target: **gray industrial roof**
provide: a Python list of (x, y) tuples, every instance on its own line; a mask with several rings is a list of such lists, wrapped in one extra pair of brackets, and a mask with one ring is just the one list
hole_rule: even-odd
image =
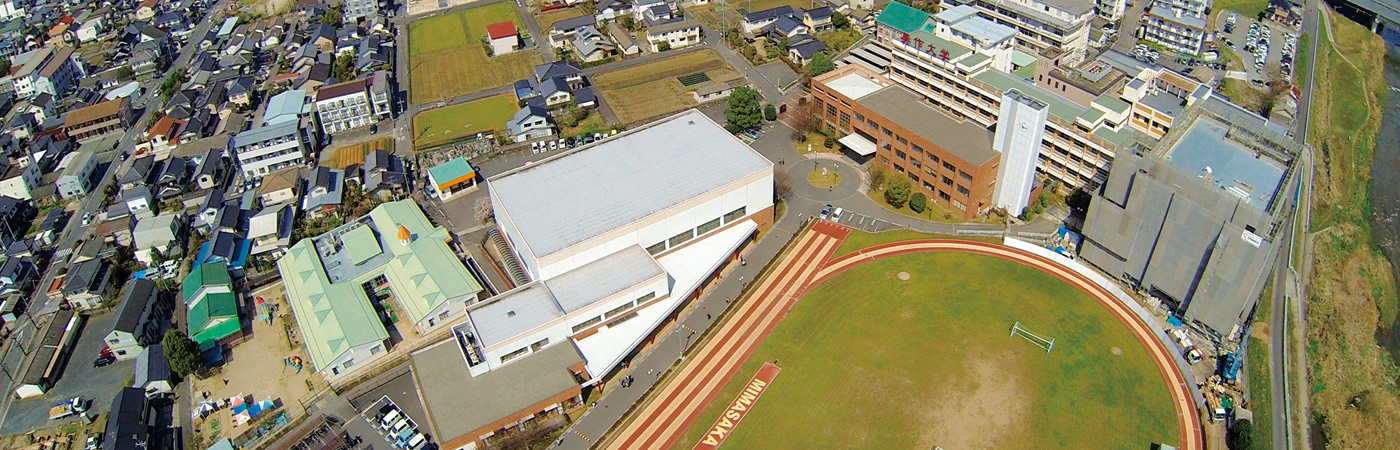
[(528, 284), (470, 308), (469, 314), (477, 336), (485, 347), (506, 341), (520, 334), (650, 280), (667, 273), (641, 246), (634, 245), (549, 279)]
[(488, 183), (499, 201), (494, 207), (508, 215), (524, 241), (516, 244), (527, 246), (536, 257), (543, 257), (684, 202), (758, 172), (770, 170), (773, 164), (699, 111), (693, 109), (592, 145), (579, 148), (491, 178)]
[(858, 102), (872, 111), (934, 143), (955, 156), (969, 163), (979, 166), (997, 156), (998, 152), (992, 149), (992, 135), (990, 131), (969, 121), (958, 121), (918, 99), (922, 97), (902, 86), (893, 85), (860, 98)]
[(447, 442), (484, 427), (502, 418), (579, 387), (568, 368), (584, 362), (571, 340), (560, 342), (497, 369), (478, 376), (470, 376), (462, 349), (452, 339), (448, 339), (412, 355), (412, 365), (419, 390), (438, 442)]

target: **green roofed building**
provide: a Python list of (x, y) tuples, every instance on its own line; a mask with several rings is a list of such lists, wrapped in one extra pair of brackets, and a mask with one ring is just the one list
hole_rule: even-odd
[(466, 306), (476, 302), (483, 289), (450, 245), (453, 238), (444, 228), (432, 226), (417, 205), (411, 199), (381, 204), (366, 216), (316, 237), (300, 240), (278, 263), (285, 290), (305, 342), (305, 346), (315, 368), (329, 378), (338, 378), (385, 354), (390, 344), (385, 323), (408, 320), (423, 334), (465, 316)]
[(197, 265), (182, 282), (182, 299), (188, 309), (188, 335), (205, 351), (220, 344), (234, 341), (242, 337), (241, 323), (238, 312), (237, 294), (233, 292), (231, 280), (226, 264), (222, 262)]

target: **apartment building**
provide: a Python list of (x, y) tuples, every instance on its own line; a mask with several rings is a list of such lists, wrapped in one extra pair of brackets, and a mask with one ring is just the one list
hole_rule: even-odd
[(651, 52), (659, 52), (661, 44), (666, 43), (670, 49), (677, 49), (701, 43), (701, 29), (700, 22), (693, 20), (684, 20), (650, 27), (646, 31), (646, 36)]
[(1011, 40), (1015, 31), (966, 12), (962, 7), (951, 8), (935, 16), (893, 2), (879, 17), (877, 37), (882, 45), (890, 49), (891, 61), (886, 73), (889, 79), (923, 95), (928, 102), (942, 109), (956, 119), (968, 118), (984, 127), (993, 128), (998, 122), (1003, 94), (1012, 90), (1045, 104), (1048, 111), (1037, 168), (1040, 173), (1063, 184), (1066, 188), (1095, 186), (1105, 182), (1112, 157), (1132, 138), (1133, 128), (1126, 126), (1130, 105), (1106, 93), (1086, 107), (1067, 100), (1012, 72), (1018, 69)]
[(343, 20), (348, 23), (352, 23), (357, 22), (361, 19), (371, 17), (379, 14), (379, 0), (348, 0), (343, 3), (344, 14)]
[(1069, 56), (1068, 60), (1071, 64), (1087, 58), (1089, 37), (1092, 21), (1096, 14), (1096, 2), (1092, 0), (947, 0), (944, 12), (959, 10), (958, 6), (973, 6), (979, 15), (996, 23), (1013, 28), (1016, 32), (1016, 44), (1036, 52), (1053, 51), (1063, 51)]
[[(861, 66), (849, 65), (812, 80), (812, 97), (827, 127), (843, 137), (839, 141), (858, 155), (873, 156), (877, 164), (893, 173), (908, 177), (914, 186), (931, 199), (970, 220), (994, 207), (993, 198), (1001, 155), (993, 149), (993, 135), (985, 127), (968, 120), (955, 119), (924, 101), (922, 96)], [(1027, 176), (1035, 174), (1033, 163)]]
[(233, 137), (231, 147), (233, 155), (240, 165), (245, 180), (257, 180), (268, 174), (287, 168), (303, 164), (308, 153), (314, 150), (308, 137), (298, 121), (284, 121), (238, 133)]
[(44, 47), (15, 56), (12, 60), (20, 67), (11, 75), (15, 95), (20, 98), (32, 98), (46, 92), (58, 99), (77, 86), (77, 81), (85, 75), (76, 61), (74, 49), (68, 46)]
[(1157, 0), (1152, 3), (1139, 28), (1139, 37), (1161, 45), (1174, 52), (1200, 55), (1208, 34), (1208, 17), (1211, 0)]
[(71, 111), (67, 114), (63, 130), (67, 135), (81, 142), (89, 141), (100, 138), (110, 133), (124, 131), (131, 118), (131, 109), (128, 99), (124, 97), (106, 101)]
[(371, 125), (379, 120), (389, 118), (391, 114), (391, 101), (387, 77), (384, 72), (376, 72), (372, 77), (359, 79), (324, 87), (316, 93), (315, 106), (324, 134), (333, 134)]

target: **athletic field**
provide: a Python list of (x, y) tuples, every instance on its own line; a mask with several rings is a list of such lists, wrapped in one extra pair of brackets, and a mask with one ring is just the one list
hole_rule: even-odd
[(482, 41), (488, 24), (512, 20), (519, 28), (522, 22), (511, 2), (501, 2), (415, 21), (409, 27), (411, 101), (415, 104), (431, 103), (510, 84), (529, 75), (533, 67), (541, 62), (538, 51), (532, 48), (523, 49), (511, 54), (489, 57)]
[[(1109, 310), (1067, 283), (1032, 268), (995, 257), (946, 252), (904, 254), (857, 265), (811, 288), (673, 447), (687, 450), (696, 444), (764, 361), (777, 361), (782, 370), (723, 445), (729, 448), (1146, 448), (1153, 442), (1180, 445), (1181, 433), (1168, 387), (1144, 347)], [(1051, 354), (1008, 331), (1017, 320), (1024, 327), (1056, 342)]]

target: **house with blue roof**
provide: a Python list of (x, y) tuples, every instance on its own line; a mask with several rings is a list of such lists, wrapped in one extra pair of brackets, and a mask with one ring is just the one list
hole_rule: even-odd
[(536, 66), (532, 78), (515, 82), (513, 86), (517, 100), (529, 100), (539, 98), (538, 103), (547, 108), (563, 107), (571, 103), (579, 107), (596, 107), (596, 100), (591, 89), (591, 84), (574, 62), (557, 61)]
[(743, 31), (749, 33), (757, 35), (766, 30), (776, 22), (781, 17), (788, 17), (799, 11), (789, 6), (784, 5), (779, 7), (769, 9), (750, 13), (744, 16)]

